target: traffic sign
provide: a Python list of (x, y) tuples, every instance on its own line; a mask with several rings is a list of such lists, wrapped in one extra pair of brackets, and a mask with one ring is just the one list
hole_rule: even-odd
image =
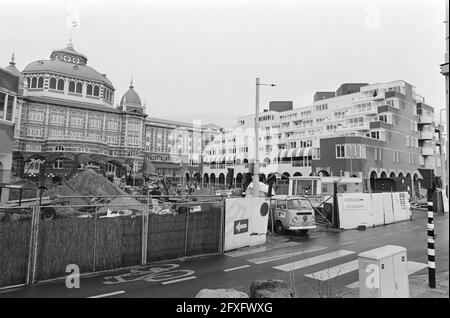
[(238, 220), (234, 221), (234, 233), (235, 235), (243, 233), (248, 232), (248, 219), (241, 219), (243, 220)]

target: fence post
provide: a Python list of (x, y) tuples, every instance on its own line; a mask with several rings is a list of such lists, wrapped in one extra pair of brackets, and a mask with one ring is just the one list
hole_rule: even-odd
[(95, 272), (96, 268), (96, 252), (97, 234), (97, 207), (95, 208), (94, 217), (94, 238), (93, 255), (93, 272)]
[(428, 262), (429, 286), (431, 288), (436, 288), (435, 267), (435, 244), (434, 225), (433, 221), (434, 217), (433, 204), (432, 190), (427, 189), (427, 193), (428, 221), (427, 228)]
[(338, 190), (337, 186), (337, 182), (334, 182), (333, 185), (333, 204), (332, 223), (334, 228), (338, 228), (340, 227), (339, 216), (339, 211), (337, 194)]
[(34, 234), (35, 230), (36, 206), (32, 206), (31, 209), (32, 217), (30, 227), (30, 231), (29, 250), (28, 257), (27, 270), (26, 285), (30, 284), (32, 268), (33, 264), (33, 258), (34, 252), (33, 254), (34, 246)]
[(36, 204), (35, 203), (34, 216), (34, 221), (33, 225), (34, 229), (32, 232), (34, 232), (33, 239), (33, 244), (32, 251), (33, 249), (32, 258), (32, 265), (31, 280), (31, 284), (35, 284), (36, 274), (37, 259), (38, 247), (38, 234), (39, 230), (40, 210), (40, 206), (39, 202), (40, 192), (43, 189), (37, 189)]
[(224, 251), (224, 235), (225, 237), (224, 225), (226, 202), (226, 200), (223, 196), (222, 199), (221, 210), (220, 223), (220, 227), (219, 246), (219, 251), (222, 255)]
[(186, 218), (185, 235), (185, 257), (189, 256), (187, 254), (188, 238), (188, 228), (189, 214), (190, 206), (189, 208), (190, 202), (188, 202), (187, 205)]
[(144, 205), (143, 207), (142, 222), (142, 242), (141, 249), (142, 247), (141, 254), (141, 265), (146, 265), (147, 263), (147, 250), (148, 230), (148, 203), (149, 205), (148, 199), (148, 195), (147, 197), (147, 201)]

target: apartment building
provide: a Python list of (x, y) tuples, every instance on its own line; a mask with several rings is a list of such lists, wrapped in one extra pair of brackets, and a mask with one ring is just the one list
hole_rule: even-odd
[[(418, 194), (420, 186), (418, 180), (420, 176), (418, 168), (435, 168), (440, 165), (435, 146), (440, 143), (440, 128), (434, 121), (434, 111), (416, 91), (414, 86), (402, 80), (373, 84), (361, 83), (344, 83), (334, 92), (317, 92), (312, 103), (307, 106), (297, 108), (287, 107), (285, 101), (280, 108), (278, 102), (274, 102), (258, 116), (259, 128), (259, 152), (260, 178), (263, 182), (270, 174), (278, 173), (286, 179), (290, 176), (305, 176), (314, 175), (358, 177), (363, 179), (365, 191), (374, 191), (376, 178), (393, 178), (397, 190), (408, 190), (413, 196)], [(234, 169), (234, 180), (237, 186), (241, 185), (248, 170), (249, 163), (254, 162), (254, 115), (238, 117), (235, 127), (224, 130), (222, 136), (207, 147), (204, 158), (203, 181), (222, 186), (229, 167)]]

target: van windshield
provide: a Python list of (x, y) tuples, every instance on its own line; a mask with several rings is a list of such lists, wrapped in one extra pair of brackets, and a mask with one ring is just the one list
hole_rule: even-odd
[(311, 206), (310, 202), (306, 200), (296, 199), (291, 199), (287, 201), (287, 208), (290, 209), (300, 209), (311, 208)]

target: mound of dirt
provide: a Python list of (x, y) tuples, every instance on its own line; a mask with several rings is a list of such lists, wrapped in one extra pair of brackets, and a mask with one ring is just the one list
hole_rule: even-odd
[(89, 169), (79, 174), (71, 179), (67, 182), (69, 186), (81, 195), (92, 196), (124, 195), (127, 195), (127, 193), (111, 182), (106, 178), (98, 174), (94, 171)]
[[(116, 195), (127, 195), (127, 193), (111, 182), (106, 178), (98, 174), (92, 170), (86, 170), (71, 179), (63, 184), (47, 191), (46, 196), (55, 197), (85, 196), (94, 197)], [(91, 205), (90, 198), (83, 198), (67, 198), (70, 205)]]

